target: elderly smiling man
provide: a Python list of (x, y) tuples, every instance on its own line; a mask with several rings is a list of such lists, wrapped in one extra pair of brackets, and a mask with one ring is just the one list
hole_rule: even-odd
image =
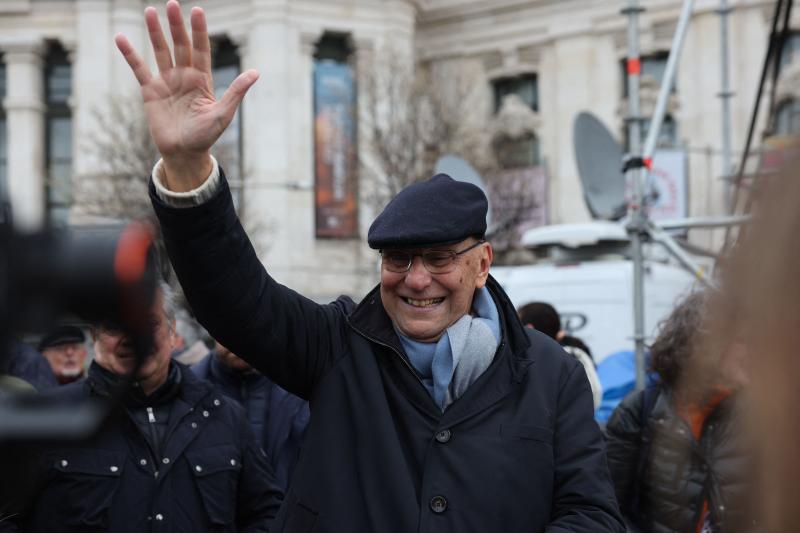
[(299, 464), (273, 530), (296, 532), (589, 532), (623, 531), (607, 467), (601, 434), (593, 419), (592, 396), (583, 368), (544, 335), (523, 329), (507, 296), (488, 274), (493, 257), (491, 245), (483, 240), (487, 200), (479, 189), (441, 175), (407, 188), (389, 203), (369, 230), (368, 244), (382, 252), (381, 283), (357, 305), (346, 298), (321, 306), (274, 281), (263, 268), (236, 216), (224, 175), (209, 151), (258, 75), (252, 69), (241, 74), (218, 101), (214, 98), (206, 20), (201, 8), (191, 9), (191, 39), (175, 0), (165, 6), (175, 53), (171, 54), (153, 7), (144, 13), (159, 72), (155, 76), (122, 34), (115, 41), (140, 84), (151, 134), (163, 157), (152, 172), (151, 195), (173, 264), (194, 310), (212, 335), (282, 387), (310, 401), (311, 419)]

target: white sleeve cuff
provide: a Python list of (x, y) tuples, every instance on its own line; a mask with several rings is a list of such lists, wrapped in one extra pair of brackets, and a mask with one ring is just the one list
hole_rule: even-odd
[(152, 177), (158, 198), (171, 207), (183, 208), (196, 206), (205, 203), (215, 195), (221, 186), (221, 181), (219, 167), (217, 160), (211, 155), (212, 163), (212, 169), (210, 174), (202, 185), (190, 191), (184, 192), (175, 192), (168, 189), (163, 185), (164, 177), (163, 159), (159, 159), (155, 165), (152, 172)]

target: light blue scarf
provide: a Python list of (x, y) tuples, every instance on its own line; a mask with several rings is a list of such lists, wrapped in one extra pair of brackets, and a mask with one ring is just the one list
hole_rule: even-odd
[(463, 393), (490, 365), (500, 342), (501, 332), (498, 311), (488, 290), (484, 287), (475, 291), (473, 302), (473, 314), (465, 315), (446, 330), (445, 334), (435, 343), (424, 343), (413, 340), (404, 335), (395, 328), (411, 364), (418, 372), (426, 388), (442, 411)]

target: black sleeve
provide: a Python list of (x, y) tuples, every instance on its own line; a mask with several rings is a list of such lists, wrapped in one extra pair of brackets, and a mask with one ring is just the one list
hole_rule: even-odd
[(346, 319), (343, 310), (353, 303), (349, 299), (329, 305), (320, 305), (279, 284), (269, 276), (256, 254), (236, 215), (227, 183), (222, 175), (221, 188), (213, 198), (201, 205), (185, 208), (169, 207), (157, 197), (152, 180), (150, 184), (151, 200), (161, 225), (164, 240), (170, 259), (188, 300), (200, 322), (213, 337), (283, 388), (307, 400), (315, 386), (337, 358), (346, 353), (345, 338)]
[(559, 392), (554, 440), (555, 483), (552, 518), (546, 529), (546, 533), (572, 533), (626, 532), (617, 505), (606, 459), (605, 446), (602, 434), (593, 417), (594, 409), (592, 392), (583, 367), (579, 362), (564, 355), (565, 362), (564, 380)]
[(635, 486), (639, 459), (638, 457), (642, 430), (641, 419), (642, 404), (644, 396), (642, 391), (631, 393), (620, 403), (612, 414), (606, 428), (606, 435), (609, 466), (617, 498), (624, 513), (627, 508)]
[(244, 533), (264, 533), (268, 532), (277, 514), (284, 497), (283, 491), (279, 486), (273, 469), (264, 452), (257, 446), (254, 434), (243, 418), (240, 425), (243, 446), (242, 461), (242, 467), (237, 489), (237, 531)]

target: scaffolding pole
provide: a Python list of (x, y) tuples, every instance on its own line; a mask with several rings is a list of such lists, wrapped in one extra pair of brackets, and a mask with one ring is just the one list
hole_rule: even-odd
[(733, 171), (732, 163), (731, 118), (731, 99), (734, 95), (730, 86), (729, 63), (729, 47), (728, 22), (731, 9), (728, 5), (727, 0), (720, 0), (720, 5), (718, 12), (720, 19), (720, 70), (721, 88), (718, 95), (721, 101), (721, 127), (722, 149), (722, 172), (724, 183), (724, 201), (726, 212), (731, 212), (732, 175)]
[(664, 246), (690, 271), (700, 280), (708, 283), (703, 270), (679, 246), (669, 235), (652, 225), (645, 210), (644, 185), (648, 170), (651, 166), (656, 144), (666, 111), (667, 104), (690, 21), (694, 0), (684, 0), (666, 66), (653, 115), (651, 119), (643, 149), (641, 147), (641, 116), (639, 88), (641, 65), (639, 54), (639, 15), (642, 11), (636, 0), (630, 0), (628, 7), (622, 12), (629, 16), (628, 35), (628, 58), (627, 65), (629, 100), (628, 128), (630, 141), (630, 161), (634, 164), (626, 164), (627, 176), (632, 192), (629, 204), (627, 230), (631, 240), (633, 267), (633, 309), (636, 370), (636, 388), (642, 390), (646, 384), (645, 345), (644, 269), (643, 245), (646, 239), (658, 242)]
[[(645, 236), (646, 223), (643, 204), (644, 167), (632, 167), (627, 172), (626, 178), (631, 187), (632, 195), (628, 208), (629, 222), (627, 229), (631, 239), (633, 278), (633, 313), (636, 371), (636, 387), (640, 390), (644, 388), (646, 382), (645, 359), (644, 292), (643, 288), (644, 282), (643, 240)], [(641, 134), (642, 122), (639, 91), (640, 85), (641, 63), (639, 48), (639, 14), (645, 10), (639, 6), (637, 0), (629, 0), (628, 7), (622, 11), (628, 18), (628, 53), (627, 62), (628, 112), (627, 122), (630, 154), (632, 158), (641, 157)]]

